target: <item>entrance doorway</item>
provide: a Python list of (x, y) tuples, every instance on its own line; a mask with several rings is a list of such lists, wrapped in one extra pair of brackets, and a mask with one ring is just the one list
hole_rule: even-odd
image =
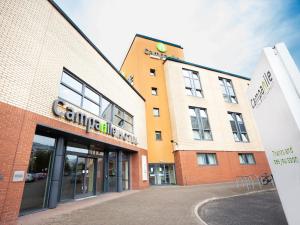
[(155, 185), (161, 185), (176, 184), (175, 175), (174, 164), (149, 164), (149, 178), (150, 184)]

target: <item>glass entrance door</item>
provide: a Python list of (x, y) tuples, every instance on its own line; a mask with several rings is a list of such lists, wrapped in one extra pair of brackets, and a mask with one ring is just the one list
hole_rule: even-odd
[(80, 198), (95, 194), (95, 165), (95, 159), (93, 158), (82, 157), (75, 155), (68, 154), (65, 158), (65, 163), (63, 177), (62, 181), (61, 200), (67, 200), (75, 198)]
[(174, 164), (150, 164), (149, 167), (149, 172), (150, 170), (149, 177), (150, 184), (155, 185), (174, 184), (176, 184), (175, 175)]
[(94, 163), (94, 159), (90, 158), (78, 157), (76, 169), (76, 186), (75, 190), (76, 197), (81, 197), (91, 195), (94, 193), (94, 174), (95, 168)]

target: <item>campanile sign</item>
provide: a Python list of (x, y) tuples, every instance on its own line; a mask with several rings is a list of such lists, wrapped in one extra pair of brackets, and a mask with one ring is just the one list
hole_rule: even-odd
[(250, 85), (247, 93), (260, 134), (277, 188), (289, 225), (300, 225), (300, 215), (299, 211), (300, 205), (300, 93), (300, 74), (297, 67), (284, 44), (280, 43), (273, 48), (268, 47), (264, 49), (260, 60), (252, 77)]

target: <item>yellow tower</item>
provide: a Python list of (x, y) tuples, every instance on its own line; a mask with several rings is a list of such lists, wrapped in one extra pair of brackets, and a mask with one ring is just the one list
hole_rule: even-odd
[(128, 52), (121, 67), (121, 72), (130, 80), (132, 80), (132, 84), (143, 96), (146, 100), (146, 119), (148, 144), (149, 178), (151, 184), (175, 184), (176, 182), (175, 176), (173, 148), (171, 130), (170, 115), (168, 105), (168, 101), (163, 64), (166, 57), (171, 57), (183, 59), (183, 48), (178, 45), (142, 35), (136, 34)]

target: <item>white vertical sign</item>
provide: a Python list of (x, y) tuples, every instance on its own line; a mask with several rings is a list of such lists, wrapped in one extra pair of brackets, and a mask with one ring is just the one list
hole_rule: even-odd
[(264, 49), (260, 60), (252, 77), (250, 85), (247, 94), (251, 104), (256, 122), (261, 135), (262, 140), (271, 169), (289, 225), (300, 225), (300, 215), (299, 211), (300, 205), (300, 93), (300, 75), (297, 67), (284, 44), (280, 43), (273, 48), (266, 48)]
[(147, 156), (143, 155), (142, 156), (142, 179), (143, 181), (147, 181), (148, 179), (148, 169), (147, 160)]

